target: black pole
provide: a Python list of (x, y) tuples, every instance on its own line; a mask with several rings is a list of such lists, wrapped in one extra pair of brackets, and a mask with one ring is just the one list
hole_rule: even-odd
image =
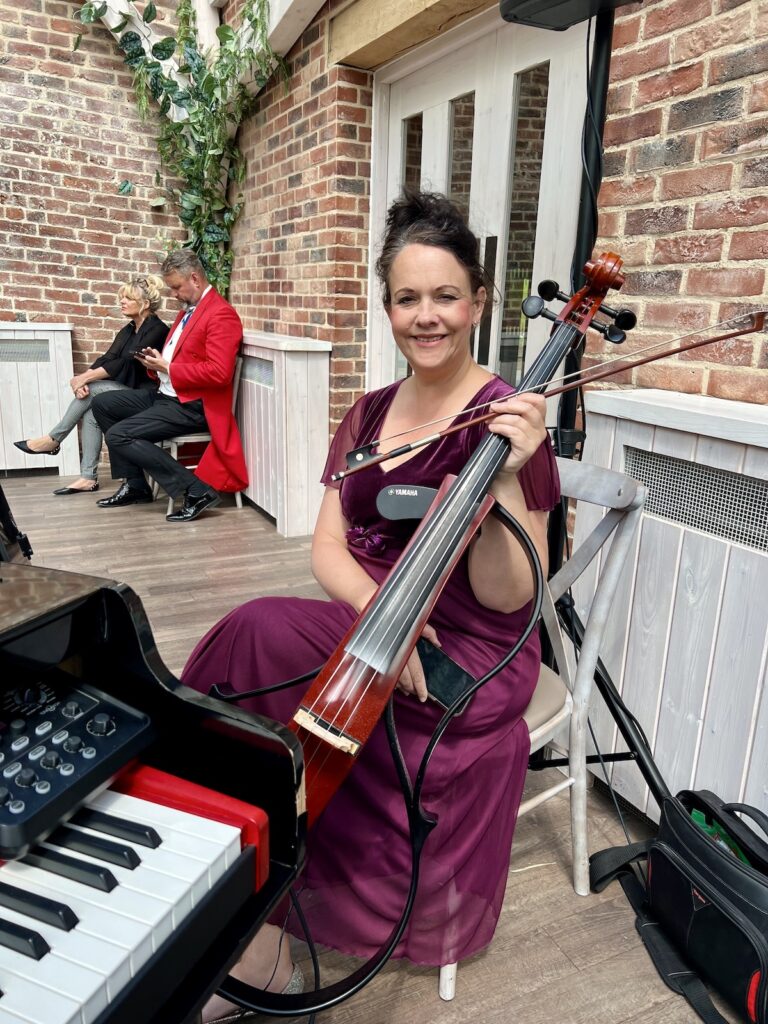
[[(595, 33), (584, 121), (583, 167), (576, 235), (571, 273), (573, 290), (580, 288), (584, 284), (583, 266), (592, 255), (597, 235), (597, 197), (602, 179), (602, 136), (605, 122), (614, 18), (613, 9), (599, 12), (595, 20)], [(560, 396), (554, 442), (556, 455), (573, 459), (578, 442), (584, 440), (585, 434), (575, 429), (579, 389), (575, 389)], [(548, 526), (548, 545), (549, 575), (554, 575), (562, 565), (567, 526), (567, 509), (562, 501), (550, 514)], [(584, 342), (566, 356), (564, 372), (571, 375), (580, 369)], [(542, 661), (552, 667), (554, 658), (545, 633), (542, 637)]]
[[(572, 265), (572, 285), (574, 289), (581, 288), (585, 280), (581, 269), (592, 255), (597, 235), (597, 198), (602, 178), (602, 136), (605, 122), (614, 18), (613, 10), (600, 11), (595, 20), (595, 34), (584, 122), (583, 168), (575, 244)], [(576, 389), (561, 395), (554, 440), (556, 454), (562, 457), (573, 458), (577, 444), (585, 435), (575, 432), (578, 393)], [(550, 574), (556, 572), (561, 565), (566, 526), (564, 510), (557, 507), (550, 516), (548, 538)], [(565, 373), (570, 374), (580, 370), (583, 343), (566, 356)]]

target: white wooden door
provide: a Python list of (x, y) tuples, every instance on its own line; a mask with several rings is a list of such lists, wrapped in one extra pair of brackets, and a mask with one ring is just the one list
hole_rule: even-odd
[[(473, 343), (478, 361), (495, 371), (500, 370), (505, 293), (509, 291), (507, 271), (510, 212), (515, 194), (524, 186), (515, 182), (517, 129), (520, 119), (521, 84), (530, 70), (544, 67), (549, 82), (538, 135), (540, 176), (530, 279), (555, 278), (567, 290), (575, 233), (581, 169), (580, 140), (586, 93), (585, 27), (578, 25), (563, 34), (503, 23), (497, 11), (491, 11), (377, 72), (374, 84), (374, 152), (372, 182), (368, 388), (382, 386), (403, 375), (405, 367), (392, 340), (373, 267), (378, 254), (387, 207), (406, 182), (450, 195), (466, 208), (472, 228), (481, 239), (485, 265), (493, 274), (498, 291), (491, 318), (481, 325)], [(528, 327), (526, 366), (549, 335), (548, 324), (537, 320)]]

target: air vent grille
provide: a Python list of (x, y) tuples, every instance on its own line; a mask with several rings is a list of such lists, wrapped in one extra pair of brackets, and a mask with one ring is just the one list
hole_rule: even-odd
[(626, 446), (624, 471), (647, 486), (648, 494), (645, 512), (729, 541), (762, 551), (768, 551), (768, 481)]

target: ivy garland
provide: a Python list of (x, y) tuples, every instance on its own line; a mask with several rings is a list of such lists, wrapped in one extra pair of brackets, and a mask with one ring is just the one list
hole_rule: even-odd
[[(285, 76), (285, 62), (273, 52), (266, 37), (269, 13), (268, 0), (246, 0), (242, 13), (242, 30), (248, 27), (251, 34), (246, 47), (230, 25), (220, 25), (216, 31), (220, 46), (214, 55), (202, 53), (198, 44), (196, 18), (192, 0), (179, 0), (177, 8), (178, 29), (175, 36), (168, 36), (154, 44), (147, 55), (139, 33), (125, 30), (128, 18), (115, 28), (126, 63), (133, 71), (140, 116), (148, 118), (151, 98), (164, 115), (157, 147), (163, 167), (170, 177), (183, 183), (180, 187), (169, 185), (150, 204), (161, 208), (169, 197), (174, 203), (189, 234), (184, 244), (197, 252), (211, 282), (223, 296), (228, 294), (232, 270), (231, 231), (241, 211), (244, 196), (235, 188), (243, 183), (246, 168), (244, 156), (234, 141), (237, 128), (254, 105), (255, 97), (243, 84), (244, 76), (252, 75), (257, 91), (265, 85), (276, 68)], [(89, 0), (74, 15), (84, 25), (100, 20), (108, 10), (107, 3)], [(162, 64), (176, 56), (179, 73), (188, 77), (183, 87)], [(149, 0), (141, 17), (147, 25), (156, 18), (156, 6)], [(159, 170), (154, 184), (162, 186)]]

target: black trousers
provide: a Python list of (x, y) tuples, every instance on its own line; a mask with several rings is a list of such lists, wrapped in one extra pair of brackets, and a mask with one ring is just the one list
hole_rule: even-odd
[(168, 397), (153, 389), (105, 391), (93, 398), (92, 411), (104, 433), (109, 452), (113, 479), (124, 478), (135, 485), (144, 480), (145, 470), (172, 497), (178, 497), (195, 484), (194, 490), (201, 493), (208, 489), (191, 471), (182, 466), (165, 450), (157, 446), (155, 442), (183, 434), (208, 430), (201, 399), (182, 404), (177, 398)]

